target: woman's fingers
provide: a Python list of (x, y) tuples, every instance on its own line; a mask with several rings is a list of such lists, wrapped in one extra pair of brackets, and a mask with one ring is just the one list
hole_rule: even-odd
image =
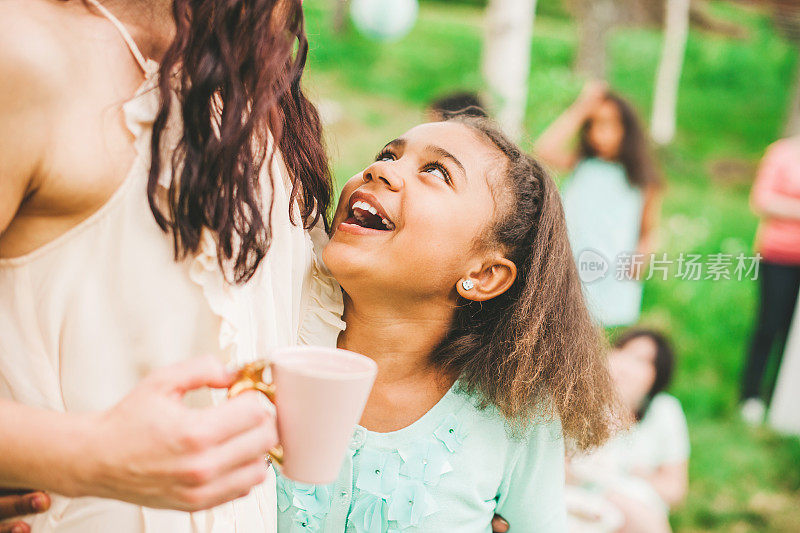
[[(10, 494), (6, 491), (5, 495), (0, 496), (0, 520), (12, 518), (30, 514), (40, 513), (46, 511), (50, 506), (50, 498), (46, 493), (40, 492), (32, 492), (20, 494)], [(30, 533), (31, 529), (28, 525), (20, 521), (15, 521), (0, 524), (0, 533)]]
[(181, 499), (188, 505), (185, 510), (192, 511), (210, 508), (247, 495), (253, 487), (265, 481), (267, 477), (269, 466), (263, 457), (242, 466), (212, 482), (195, 488), (186, 489)]
[(50, 499), (47, 494), (40, 492), (32, 492), (24, 494), (0, 496), (0, 520), (31, 514), (40, 513), (46, 511), (50, 506)]
[(508, 522), (499, 515), (495, 515), (492, 521), (492, 529), (493, 533), (504, 533), (508, 532), (509, 528)]
[(234, 437), (217, 447), (210, 450), (204, 459), (210, 464), (217, 465), (219, 476), (224, 475), (239, 468), (243, 465), (257, 461), (264, 461), (268, 451), (278, 445), (277, 432), (273, 417), (269, 422), (253, 428)]
[(178, 482), (189, 487), (198, 487), (202, 485), (210, 485), (247, 465), (256, 464), (264, 465), (267, 452), (277, 444), (277, 432), (273, 422), (255, 427), (201, 453), (191, 459), (183, 475), (178, 478)]
[(209, 434), (211, 442), (215, 444), (222, 443), (242, 433), (257, 428), (274, 427), (274, 416), (263, 403), (264, 400), (258, 392), (248, 391), (221, 404), (198, 412), (198, 427), (204, 428)]
[(182, 395), (188, 391), (206, 386), (214, 388), (224, 388), (230, 386), (235, 378), (235, 373), (227, 370), (223, 364), (212, 356), (207, 356), (191, 359), (161, 368), (155, 371), (145, 380), (165, 391)]
[(31, 533), (31, 530), (29, 526), (23, 522), (14, 522), (8, 523), (0, 524), (0, 533)]

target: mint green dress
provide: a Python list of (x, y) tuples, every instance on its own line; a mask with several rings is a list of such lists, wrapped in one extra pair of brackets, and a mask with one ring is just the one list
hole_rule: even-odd
[(625, 169), (620, 163), (607, 161), (597, 158), (590, 158), (580, 161), (563, 187), (562, 196), (569, 237), (589, 308), (598, 323), (607, 327), (634, 324), (639, 319), (642, 297), (642, 283), (627, 275), (629, 265), (639, 261), (634, 257), (640, 235), (644, 198), (642, 190), (628, 183)]
[(564, 497), (564, 447), (560, 423), (556, 420), (541, 420), (532, 424), (519, 438), (511, 437), (503, 418), (494, 407), (479, 409), (475, 399), (458, 390), (457, 384), (428, 412), (408, 427), (389, 433), (376, 433), (359, 426), (355, 430), (339, 477), (332, 485), (318, 486), (293, 482), (278, 475), (278, 533), (443, 533), (491, 533), (491, 519), (496, 512), (508, 520), (514, 533), (542, 532), (561, 533), (567, 531)]

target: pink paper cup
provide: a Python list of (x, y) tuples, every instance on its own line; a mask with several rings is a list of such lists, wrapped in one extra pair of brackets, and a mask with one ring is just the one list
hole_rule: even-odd
[(242, 368), (236, 381), (229, 391), (229, 397), (248, 390), (259, 390), (275, 404), (280, 447), (270, 451), (270, 456), (284, 476), (298, 482), (314, 484), (329, 484), (337, 478), (354, 428), (360, 419), (377, 372), (377, 364), (368, 357), (341, 349), (312, 346), (282, 348), (273, 352), (269, 360), (272, 377), (272, 383), (265, 382), (263, 374), (268, 361), (257, 361)]

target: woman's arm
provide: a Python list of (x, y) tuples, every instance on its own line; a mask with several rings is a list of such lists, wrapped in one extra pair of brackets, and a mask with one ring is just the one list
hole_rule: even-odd
[(0, 427), (13, 429), (0, 432), (0, 487), (32, 487), (73, 497), (93, 496), (117, 499), (145, 506), (191, 511), (208, 508), (245, 495), (266, 478), (265, 454), (278, 442), (274, 421), (255, 393), (246, 393), (220, 405), (205, 409), (192, 409), (183, 404), (182, 397), (187, 391), (206, 386), (221, 388), (231, 385), (233, 377), (216, 359), (209, 357), (184, 362), (155, 371), (118, 404), (107, 412), (87, 414), (58, 413), (30, 407), (0, 399)]
[(534, 152), (541, 160), (558, 171), (567, 171), (575, 165), (577, 158), (576, 151), (570, 144), (577, 134), (581, 126), (593, 110), (602, 100), (606, 92), (606, 83), (598, 81), (589, 81), (585, 86), (577, 100), (541, 134), (534, 144)]
[(682, 502), (685, 497), (688, 490), (688, 460), (675, 463), (671, 463), (662, 465), (654, 472), (640, 476), (650, 483), (668, 506), (672, 507)]
[(661, 200), (662, 196), (658, 187), (654, 186), (649, 186), (644, 192), (644, 202), (641, 221), (639, 238), (636, 252), (646, 256), (654, 251), (657, 246), (657, 229), (659, 225), (661, 210)]
[(791, 198), (775, 193), (767, 192), (762, 195), (762, 202), (759, 204), (750, 203), (753, 210), (759, 217), (766, 218), (773, 218), (786, 219), (800, 221), (800, 199)]
[(624, 523), (617, 533), (672, 533), (667, 515), (660, 510), (655, 509), (643, 504), (638, 500), (622, 494), (612, 492), (605, 495), (606, 499), (620, 511), (624, 518)]
[(800, 149), (797, 141), (789, 140), (783, 140), (774, 144), (769, 148), (760, 165), (750, 198), (750, 205), (755, 214), (762, 218), (777, 218), (795, 220), (800, 220), (800, 199), (789, 197), (778, 192), (776, 185), (780, 178), (780, 174), (784, 169), (787, 160), (792, 161), (796, 159), (790, 152)]

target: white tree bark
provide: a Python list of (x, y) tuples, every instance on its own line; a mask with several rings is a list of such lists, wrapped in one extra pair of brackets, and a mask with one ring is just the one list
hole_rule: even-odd
[(495, 115), (498, 122), (507, 134), (515, 139), (519, 139), (522, 133), (528, 90), (528, 80), (530, 72), (530, 55), (536, 0), (490, 0), (487, 6), (482, 66), (483, 75), (496, 111)]
[(684, 59), (689, 27), (690, 0), (666, 0), (665, 5), (666, 12), (665, 16), (664, 39), (661, 58), (658, 69), (655, 90), (651, 128), (651, 133), (655, 142), (664, 146), (673, 140), (676, 130), (676, 123), (677, 103), (680, 78)]
[(333, 24), (334, 32), (341, 35), (346, 30), (348, 7), (349, 9), (349, 0), (332, 0), (334, 4)]
[[(790, 90), (791, 92), (789, 110), (785, 130), (785, 137), (791, 137), (796, 135), (800, 135), (800, 57), (796, 69), (795, 79)], [(800, 52), (800, 44), (798, 44), (798, 52)]]
[(602, 80), (606, 79), (607, 69), (607, 43), (612, 30), (617, 23), (622, 7), (619, 0), (573, 0), (578, 20), (578, 47), (575, 67), (577, 72), (588, 78)]

